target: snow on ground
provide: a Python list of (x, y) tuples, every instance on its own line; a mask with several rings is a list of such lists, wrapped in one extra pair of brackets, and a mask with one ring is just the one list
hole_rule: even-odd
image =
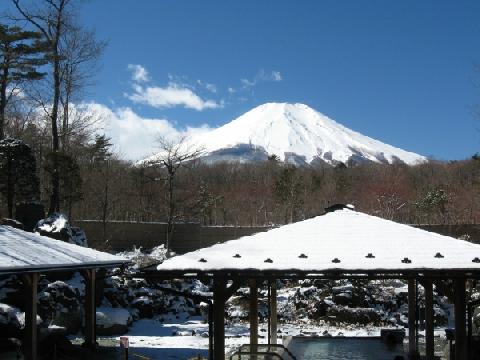
[[(144, 319), (136, 321), (126, 336), (128, 336), (130, 344), (130, 353), (148, 357), (152, 359), (186, 359), (190, 357), (201, 355), (206, 357), (208, 353), (208, 324), (204, 323), (200, 317), (182, 317), (178, 319), (174, 316), (168, 317), (157, 317), (153, 319)], [(368, 326), (364, 327), (339, 327), (326, 324), (322, 325), (296, 324), (280, 324), (279, 343), (283, 343), (289, 336), (356, 336), (360, 337), (371, 336), (380, 336), (380, 331), (383, 327)], [(248, 324), (244, 322), (240, 324), (227, 324), (225, 332), (226, 338), (226, 353), (232, 352), (241, 345), (249, 343), (249, 331)], [(119, 347), (119, 336), (115, 337), (104, 337), (99, 339), (99, 343), (104, 346)], [(259, 343), (266, 343), (267, 330), (265, 324), (261, 324), (259, 332), (260, 336)], [(440, 339), (444, 339), (444, 329), (438, 328), (434, 335)], [(420, 331), (421, 336), (425, 335)]]

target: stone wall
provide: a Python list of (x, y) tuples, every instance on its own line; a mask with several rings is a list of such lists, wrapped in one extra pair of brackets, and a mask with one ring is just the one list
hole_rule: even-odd
[[(104, 241), (104, 230), (102, 221), (83, 221), (74, 221), (75, 226), (82, 228), (86, 233), (90, 247), (102, 250), (108, 250), (116, 252), (131, 249), (135, 246), (148, 249), (165, 243), (166, 223), (111, 222), (106, 223), (105, 236), (106, 241)], [(175, 224), (173, 241), (171, 245), (172, 250), (180, 254), (219, 243), (271, 229), (271, 227), (224, 227), (204, 226), (194, 223)], [(480, 243), (480, 225), (467, 224), (459, 225), (417, 225), (418, 228), (458, 238), (467, 234), (472, 242)]]
[[(166, 223), (111, 222), (107, 222), (104, 237), (104, 227), (101, 221), (84, 221), (73, 221), (74, 225), (83, 229), (86, 233), (89, 246), (101, 250), (108, 250), (117, 252), (130, 249), (134, 246), (148, 249), (165, 243)], [(270, 229), (269, 227), (223, 227), (203, 226), (193, 223), (175, 224), (173, 239), (171, 246), (172, 250), (181, 254), (201, 248), (210, 246), (220, 242), (223, 242)]]

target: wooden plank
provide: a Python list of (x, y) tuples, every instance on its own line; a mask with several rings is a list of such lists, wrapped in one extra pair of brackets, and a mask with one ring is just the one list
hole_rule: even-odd
[(433, 285), (431, 280), (425, 279), (423, 283), (425, 296), (425, 334), (426, 356), (426, 360), (434, 360), (434, 322), (433, 299)]
[(460, 278), (454, 280), (454, 284), (455, 302), (454, 306), (455, 316), (455, 359), (467, 359), (467, 348), (466, 325), (466, 288), (465, 279)]
[(37, 332), (37, 299), (38, 273), (32, 273), (23, 275), (23, 281), (25, 292), (25, 323), (23, 343), (23, 349), (25, 360), (36, 360), (37, 358), (38, 341)]
[(270, 311), (270, 343), (273, 344), (277, 344), (277, 291), (276, 280), (275, 280), (271, 282), (270, 305), (269, 303)]
[(224, 319), (225, 311), (225, 302), (226, 280), (222, 277), (219, 276), (214, 279), (213, 297), (214, 297), (213, 309), (214, 325), (214, 338), (213, 345), (214, 349), (213, 360), (225, 360), (225, 317)]
[(409, 348), (409, 355), (412, 359), (417, 355), (416, 331), (416, 285), (414, 279), (409, 279), (408, 282), (408, 326)]

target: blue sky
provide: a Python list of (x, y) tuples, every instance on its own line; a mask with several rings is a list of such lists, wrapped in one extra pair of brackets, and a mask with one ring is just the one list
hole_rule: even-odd
[(474, 85), (480, 82), (480, 72), (475, 71), (475, 63), (480, 63), (480, 1), (397, 1), (389, 0), (367, 1), (299, 1), (267, 0), (217, 1), (90, 0), (82, 5), (81, 21), (88, 26), (95, 28), (99, 37), (109, 41), (95, 87), (90, 90), (88, 100), (108, 106), (111, 110), (126, 109), (138, 119), (163, 119), (164, 125), (179, 128), (222, 125), (254, 107), (265, 102), (300, 102), (308, 105), (352, 129), (398, 147), (440, 159), (463, 159), (480, 150), (480, 120), (473, 116), (473, 108), (480, 103), (480, 89)]

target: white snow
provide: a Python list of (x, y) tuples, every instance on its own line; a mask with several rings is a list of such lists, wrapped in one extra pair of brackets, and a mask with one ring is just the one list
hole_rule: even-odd
[[(229, 269), (236, 270), (295, 270), (315, 273), (331, 270), (384, 270), (457, 269), (480, 270), (480, 263), (471, 261), (476, 257), (480, 257), (480, 245), (444, 236), (347, 209), (343, 209), (310, 219), (220, 244), (171, 258), (158, 265), (158, 270), (171, 270), (204, 271)], [(406, 258), (412, 262), (406, 263), (401, 261)], [(300, 254), (305, 254), (308, 258), (300, 258)], [(365, 257), (370, 253), (375, 257), (369, 258)], [(435, 257), (438, 252), (444, 257)], [(336, 258), (341, 262), (332, 262)], [(272, 262), (265, 262), (268, 258)]]
[[(394, 162), (398, 159), (410, 165), (428, 160), (423, 156), (394, 147), (351, 130), (304, 104), (276, 103), (266, 103), (251, 110), (225, 125), (191, 139), (191, 143), (205, 150), (206, 155), (212, 155), (216, 151), (224, 149), (231, 149), (243, 144), (244, 148), (240, 152), (245, 151), (245, 145), (258, 151), (264, 151), (269, 155), (276, 155), (283, 161), (293, 154), (304, 158), (305, 163), (311, 163), (316, 157), (332, 165), (338, 162), (347, 163), (351, 157), (358, 157), (375, 162)], [(240, 154), (232, 154), (233, 158), (241, 158)]]
[(88, 265), (96, 266), (109, 265), (119, 265), (129, 260), (103, 252), (88, 248), (83, 247), (31, 233), (5, 225), (0, 225), (0, 272), (18, 272), (39, 269), (37, 270), (46, 269), (81, 266)]
[[(64, 229), (68, 226), (68, 221), (65, 215), (61, 214), (55, 214), (55, 215), (46, 219), (43, 219), (38, 222), (37, 226), (38, 230), (42, 230), (46, 232), (53, 233), (61, 232)], [(47, 220), (52, 220), (49, 222), (45, 220)]]

